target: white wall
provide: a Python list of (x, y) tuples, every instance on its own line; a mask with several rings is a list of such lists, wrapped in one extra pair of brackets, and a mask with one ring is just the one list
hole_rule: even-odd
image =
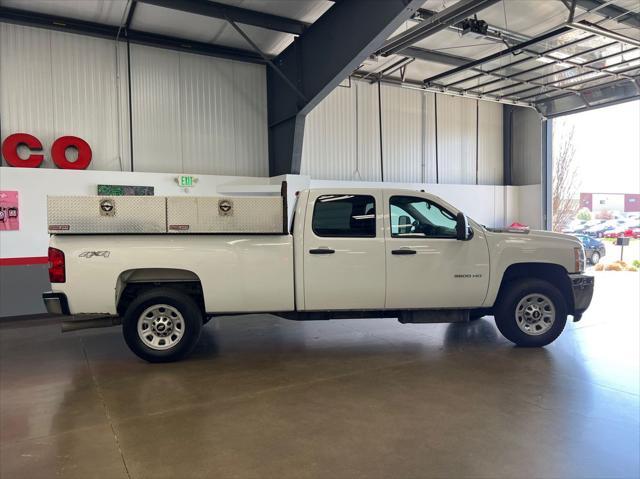
[[(132, 100), (134, 171), (169, 171), (204, 174), (263, 176), (268, 172), (267, 120), (265, 66), (257, 65), (136, 45), (131, 45)], [(126, 44), (108, 40), (4, 23), (0, 24), (0, 140), (17, 131), (32, 134), (42, 141), (45, 154), (44, 168), (53, 167), (49, 153), (51, 144), (58, 136), (73, 135), (85, 139), (93, 150), (93, 159), (89, 169), (111, 171), (131, 171)]]
[(48, 240), (46, 214), (46, 197), (68, 195), (96, 195), (98, 184), (112, 184), (154, 186), (156, 195), (176, 196), (180, 195), (211, 196), (265, 189), (269, 184), (276, 189), (283, 179), (288, 181), (290, 214), (295, 200), (295, 192), (310, 187), (329, 187), (351, 185), (358, 187), (394, 187), (418, 190), (422, 189), (440, 196), (479, 222), (488, 226), (504, 226), (516, 221), (540, 228), (540, 208), (535, 206), (540, 203), (540, 187), (509, 187), (493, 185), (455, 185), (420, 183), (368, 182), (353, 182), (338, 180), (313, 180), (303, 175), (287, 175), (273, 178), (205, 175), (197, 175), (198, 181), (195, 187), (186, 192), (175, 183), (176, 174), (131, 172), (71, 171), (47, 169), (3, 168), (0, 175), (0, 190), (15, 190), (19, 191), (20, 230), (0, 232), (0, 258), (40, 257), (46, 256)]
[(542, 188), (540, 184), (536, 185), (505, 186), (505, 203), (506, 207), (505, 216), (507, 225), (516, 222), (527, 225), (532, 229), (543, 229), (542, 210)]
[(375, 181), (381, 179), (379, 105), (382, 111), (382, 150), (385, 181), (418, 182), (460, 184), (503, 184), (502, 147), (502, 106), (497, 104), (383, 85), (378, 103), (378, 85), (360, 81), (352, 81), (350, 87), (339, 86), (307, 116), (303, 149), (301, 173), (320, 179), (360, 180)]
[(188, 193), (179, 187), (175, 181), (177, 174), (128, 172), (84, 171), (67, 171), (56, 169), (6, 168), (0, 169), (0, 190), (17, 190), (19, 194), (20, 231), (4, 231), (0, 233), (0, 258), (39, 257), (47, 255), (48, 239), (46, 213), (46, 196), (83, 195), (97, 195), (97, 184), (155, 186), (155, 195), (180, 196), (178, 195), (214, 196), (218, 194), (217, 188), (223, 185), (241, 184), (246, 185), (263, 185), (270, 184), (269, 178), (197, 175), (198, 183)]

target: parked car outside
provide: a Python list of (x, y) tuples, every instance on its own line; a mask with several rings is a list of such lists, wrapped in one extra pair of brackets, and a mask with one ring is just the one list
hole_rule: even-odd
[(625, 236), (626, 230), (627, 232), (630, 228), (626, 225), (622, 225), (605, 232), (604, 235), (605, 238), (616, 238)]
[(587, 220), (574, 219), (564, 228), (562, 230), (563, 233), (567, 233), (569, 234), (574, 233), (579, 230), (583, 230), (586, 226)]
[(584, 231), (587, 235), (597, 237), (604, 237), (605, 233), (625, 224), (625, 220), (614, 219), (616, 220), (609, 220), (602, 223), (589, 228)]
[(628, 229), (624, 232), (624, 237), (628, 237), (636, 239), (640, 239), (640, 225), (638, 226), (634, 226)]
[(565, 231), (566, 233), (577, 234), (583, 234), (588, 229), (604, 223), (604, 220), (590, 220), (583, 223), (583, 224), (576, 227), (571, 231)]
[(588, 261), (594, 265), (598, 263), (602, 257), (606, 256), (606, 250), (605, 245), (602, 241), (598, 240), (586, 235), (574, 235), (579, 239), (583, 246), (585, 251), (585, 256)]

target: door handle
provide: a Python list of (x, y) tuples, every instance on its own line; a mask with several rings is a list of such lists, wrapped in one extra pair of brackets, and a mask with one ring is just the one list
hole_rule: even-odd
[(319, 254), (323, 255), (336, 253), (335, 252), (335, 250), (328, 248), (315, 248), (317, 249), (313, 249), (309, 250), (309, 253), (312, 254)]
[(417, 253), (415, 250), (409, 249), (396, 249), (398, 250), (393, 250), (390, 252), (394, 255), (413, 255)]

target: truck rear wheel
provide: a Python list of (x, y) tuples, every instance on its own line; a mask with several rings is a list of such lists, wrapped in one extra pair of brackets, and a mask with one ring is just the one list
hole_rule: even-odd
[(139, 295), (128, 307), (125, 313), (123, 323), (123, 332), (125, 340), (130, 349), (139, 357), (150, 362), (167, 362), (179, 360), (189, 354), (195, 346), (199, 338), (203, 321), (203, 314), (195, 301), (188, 295), (170, 288), (154, 288)]
[(496, 326), (505, 337), (519, 346), (530, 347), (538, 347), (545, 346), (554, 341), (561, 333), (565, 326), (567, 318), (567, 308), (566, 303), (560, 291), (551, 283), (537, 279), (525, 279), (516, 281), (509, 285), (499, 299), (495, 314)]

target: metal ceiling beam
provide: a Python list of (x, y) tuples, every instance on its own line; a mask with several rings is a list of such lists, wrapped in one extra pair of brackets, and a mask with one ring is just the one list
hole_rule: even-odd
[(568, 24), (571, 28), (609, 38), (621, 43), (623, 43), (640, 48), (640, 41), (634, 39), (625, 35), (620, 34), (614, 31), (606, 29), (597, 25), (584, 21), (576, 23), (574, 22)]
[(401, 51), (401, 54), (419, 60), (437, 63), (452, 66), (460, 66), (472, 61), (472, 59), (441, 52), (415, 47), (407, 47)]
[(208, 17), (226, 20), (227, 18), (238, 23), (297, 35), (301, 35), (309, 25), (305, 23), (294, 19), (264, 13), (206, 0), (137, 0), (141, 3), (162, 7), (169, 9), (190, 13)]
[[(481, 99), (486, 101), (503, 104), (534, 108), (533, 104), (525, 102), (503, 98), (499, 98), (491, 95), (484, 96), (469, 94), (462, 90), (453, 88), (449, 89), (445, 89), (433, 87), (426, 87), (422, 82), (409, 80), (402, 80), (395, 78), (385, 77), (380, 80), (381, 83), (408, 89), (430, 92), (449, 96), (470, 98), (475, 99)], [(366, 71), (358, 70), (351, 75), (355, 78), (364, 80), (368, 78), (370, 74)]]
[(596, 13), (604, 17), (614, 19), (619, 23), (627, 25), (631, 27), (640, 28), (640, 14), (625, 9), (615, 5), (603, 5), (605, 2), (601, 0), (577, 0), (577, 6), (584, 10), (590, 11), (591, 10), (597, 9)]
[(267, 69), (268, 115), (269, 127), (269, 167), (271, 176), (289, 173), (299, 173), (306, 115), (342, 81), (346, 78), (407, 19), (418, 9), (424, 0), (388, 0), (377, 2), (373, 9), (370, 0), (341, 0), (330, 8), (299, 37), (272, 61), (302, 93), (306, 100), (293, 93), (289, 85), (272, 69)]
[(128, 30), (127, 35), (118, 37), (118, 31), (120, 27), (68, 18), (37, 13), (29, 11), (0, 7), (0, 21), (10, 23), (37, 27), (86, 35), (120, 41), (128, 41), (132, 43), (169, 49), (253, 63), (266, 63), (263, 59), (254, 52), (240, 49), (211, 44), (135, 30)]
[(131, 0), (131, 1), (124, 25), (125, 30), (129, 30), (130, 27), (137, 7), (137, 1), (135, 0)]
[(380, 55), (388, 55), (393, 54), (424, 39), (461, 21), (494, 4), (500, 0), (460, 0), (459, 2), (437, 13), (426, 20), (411, 28), (387, 40), (377, 52)]
[[(489, 40), (501, 43), (507, 41), (515, 43), (519, 43), (530, 39), (531, 37), (493, 25), (489, 24), (487, 34), (483, 36)], [(418, 10), (418, 14), (414, 16), (413, 20), (422, 22), (437, 14), (437, 12), (422, 8)], [(447, 27), (448, 30), (461, 34), (463, 30), (459, 23), (456, 23)]]

